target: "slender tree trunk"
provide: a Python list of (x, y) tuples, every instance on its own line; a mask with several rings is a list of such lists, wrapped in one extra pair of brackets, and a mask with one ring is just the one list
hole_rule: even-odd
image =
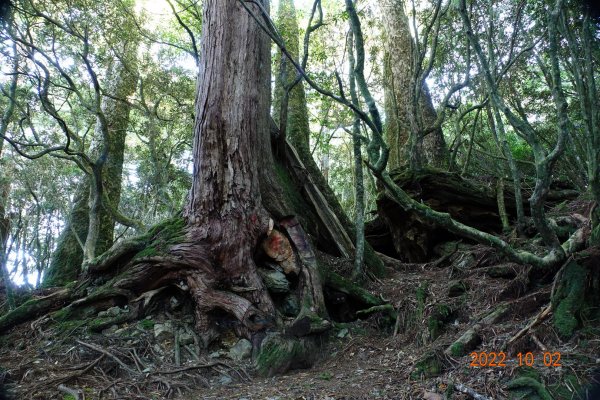
[[(495, 140), (502, 153), (506, 159), (510, 170), (513, 183), (513, 187), (515, 195), (515, 203), (517, 214), (517, 219), (516, 228), (518, 233), (522, 234), (524, 226), (525, 217), (523, 205), (523, 201), (521, 187), (521, 177), (520, 170), (512, 154), (507, 138), (503, 121), (497, 108), (491, 105), (485, 108), (487, 112), (489, 125)], [(492, 115), (492, 108), (494, 112)]]
[[(106, 144), (98, 121), (91, 147), (91, 153), (100, 159), (96, 161), (93, 175), (85, 178), (78, 186), (75, 192), (73, 206), (64, 229), (59, 237), (56, 250), (52, 256), (49, 268), (44, 278), (44, 286), (59, 286), (76, 279), (80, 272), (83, 259), (89, 260), (109, 249), (113, 242), (115, 220), (108, 208), (103, 205), (103, 193), (113, 206), (117, 207), (120, 201), (126, 133), (129, 122), (130, 106), (125, 102), (105, 97), (102, 108), (107, 120), (108, 140)], [(115, 61), (108, 76), (114, 76), (114, 80), (107, 89), (111, 95), (117, 98), (125, 99), (135, 91), (137, 80), (135, 69), (135, 58), (130, 58), (127, 66)], [(135, 57), (137, 46), (127, 52)]]
[[(364, 221), (364, 210), (365, 206), (364, 191), (364, 181), (362, 161), (362, 154), (360, 132), (360, 119), (355, 116), (352, 133), (354, 169), (355, 189), (355, 227), (356, 231), (355, 244), (355, 256), (353, 276), (356, 280), (363, 272), (364, 248), (365, 244)], [(352, 101), (355, 106), (359, 107), (359, 100), (356, 88), (356, 81), (354, 77), (355, 62), (354, 53), (354, 34), (352, 29), (348, 35), (349, 77), (350, 75), (350, 92)]]
[[(85, 258), (89, 260), (109, 249), (113, 242), (115, 222), (114, 216), (103, 203), (107, 199), (113, 207), (118, 207), (120, 201), (122, 182), (122, 175), (126, 135), (129, 123), (130, 107), (128, 103), (110, 98), (105, 98), (102, 105), (102, 111), (107, 118), (108, 140), (105, 142), (100, 121), (96, 124), (95, 140), (92, 144), (92, 153), (97, 157), (96, 166), (100, 169), (90, 176), (89, 197), (90, 209), (88, 231), (84, 251)], [(109, 85), (108, 90), (110, 94), (118, 99), (125, 99), (135, 91), (137, 83), (136, 54), (137, 50), (137, 44), (133, 42), (124, 47), (123, 54), (129, 55), (125, 59), (126, 64), (116, 60), (109, 70), (109, 76), (115, 76), (114, 80)]]

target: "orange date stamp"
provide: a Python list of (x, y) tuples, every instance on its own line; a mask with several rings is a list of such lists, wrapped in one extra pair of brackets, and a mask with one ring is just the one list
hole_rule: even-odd
[(527, 366), (531, 367), (535, 365), (536, 358), (541, 357), (544, 366), (549, 367), (561, 367), (561, 352), (545, 352), (541, 354), (535, 355), (531, 352), (523, 353), (518, 353), (516, 359), (512, 360), (507, 360), (506, 352), (500, 352), (474, 352), (470, 353), (471, 360), (470, 367), (507, 367), (507, 364), (522, 366)]

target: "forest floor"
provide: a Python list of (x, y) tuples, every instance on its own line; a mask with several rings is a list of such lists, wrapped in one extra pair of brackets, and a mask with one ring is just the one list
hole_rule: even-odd
[[(456, 250), (442, 262), (391, 268), (387, 278), (369, 282), (369, 290), (392, 304), (398, 312), (397, 324), (390, 324), (384, 314), (373, 314), (363, 320), (337, 323), (323, 342), (321, 353), (313, 368), (293, 370), (282, 376), (262, 378), (253, 375), (251, 362), (230, 357), (232, 347), (237, 341), (232, 333), (203, 352), (190, 338), (186, 347), (174, 346), (173, 328), (183, 336), (194, 323), (176, 295), (144, 320), (112, 327), (98, 334), (84, 333), (78, 325), (56, 325), (46, 317), (16, 327), (0, 337), (0, 365), (10, 389), (20, 399), (157, 399), (170, 398), (193, 399), (401, 399), (457, 400), (470, 399), (477, 393), (492, 399), (546, 399), (532, 387), (509, 388), (516, 377), (532, 378), (543, 384), (554, 399), (577, 399), (577, 393), (600, 366), (600, 324), (590, 320), (568, 340), (561, 339), (553, 325), (551, 313), (547, 313), (554, 280), (540, 275), (532, 281), (530, 268), (502, 260), (490, 247), (452, 243)], [(474, 345), (475, 357), (467, 348), (462, 357), (444, 351), (473, 326), (478, 331), (479, 344)], [(481, 323), (482, 318), (500, 308), (504, 311), (490, 323)], [(538, 323), (516, 340), (510, 340), (537, 317)], [(337, 261), (338, 269), (348, 268), (348, 263)], [(450, 385), (455, 387), (454, 394), (445, 396)], [(462, 393), (458, 388), (473, 390), (471, 394)]]

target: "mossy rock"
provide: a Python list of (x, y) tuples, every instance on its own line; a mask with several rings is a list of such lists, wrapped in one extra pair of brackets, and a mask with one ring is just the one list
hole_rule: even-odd
[(441, 374), (443, 370), (443, 365), (439, 358), (436, 354), (432, 352), (428, 352), (420, 359), (416, 362), (410, 375), (411, 379), (415, 379), (428, 378), (436, 376)]
[(441, 334), (445, 325), (452, 319), (453, 311), (450, 306), (444, 304), (436, 305), (433, 311), (428, 319), (428, 328), (431, 340), (437, 339)]
[(301, 368), (307, 368), (313, 365), (316, 360), (318, 350), (313, 338), (308, 337), (298, 338), (285, 337), (277, 333), (271, 333), (263, 340), (260, 351), (256, 360), (256, 370), (262, 376), (269, 377), (284, 373), (290, 369)]
[(509, 392), (509, 398), (512, 400), (554, 400), (546, 388), (544, 384), (533, 378), (529, 377), (520, 377), (507, 382), (506, 387)]

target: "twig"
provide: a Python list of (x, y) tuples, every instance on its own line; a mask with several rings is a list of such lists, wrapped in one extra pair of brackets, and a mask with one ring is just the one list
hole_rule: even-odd
[(174, 345), (174, 351), (175, 365), (180, 368), (181, 364), (180, 345), (179, 341), (180, 339), (179, 330), (176, 326), (175, 330)]
[(527, 326), (522, 329), (508, 341), (504, 347), (507, 347), (526, 334), (529, 330), (538, 325), (546, 319), (551, 314), (552, 310), (552, 304), (549, 304), (539, 313), (537, 315)]
[(454, 386), (455, 389), (463, 393), (467, 394), (476, 400), (493, 400), (492, 398), (482, 395), (478, 393), (471, 388), (459, 383), (455, 383)]
[(111, 358), (121, 366), (122, 368), (135, 375), (138, 375), (138, 373), (128, 366), (116, 356), (111, 353), (103, 348), (99, 346), (92, 344), (87, 343), (79, 340), (76, 340), (76, 342), (95, 351), (102, 353)]
[(540, 349), (541, 350), (545, 352), (547, 351), (547, 347), (539, 340), (539, 338), (533, 334), (532, 333), (531, 338), (536, 344)]

